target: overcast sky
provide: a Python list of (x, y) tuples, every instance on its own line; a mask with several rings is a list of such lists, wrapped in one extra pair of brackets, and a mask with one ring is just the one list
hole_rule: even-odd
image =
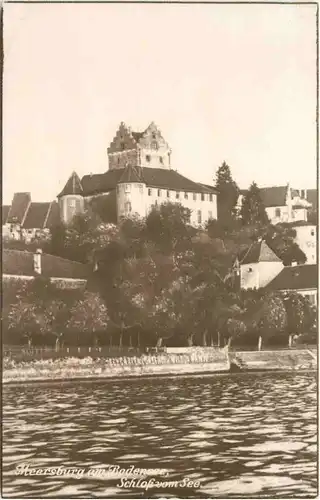
[(34, 202), (54, 199), (74, 169), (81, 176), (87, 173), (101, 173), (108, 169), (107, 148), (122, 120), (135, 130), (143, 130), (152, 120), (157, 124), (172, 148), (172, 166), (184, 175), (196, 181), (211, 182), (218, 167), (225, 159), (240, 187), (246, 187), (253, 179), (261, 186), (291, 183), (296, 187), (314, 187), (316, 182), (316, 5), (283, 5), (89, 4), (4, 4), (4, 57), (3, 202), (9, 203), (15, 191), (31, 191)]

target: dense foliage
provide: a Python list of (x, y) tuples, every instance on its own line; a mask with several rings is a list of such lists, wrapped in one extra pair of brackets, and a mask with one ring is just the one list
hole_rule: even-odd
[[(161, 346), (164, 342), (168, 345), (222, 345), (234, 343), (255, 345), (269, 342), (270, 337), (279, 336), (286, 342), (295, 334), (306, 333), (314, 326), (315, 314), (307, 300), (296, 294), (281, 295), (260, 290), (240, 290), (231, 266), (239, 250), (247, 248), (263, 233), (260, 225), (244, 225), (234, 219), (228, 233), (216, 222), (209, 223), (207, 231), (194, 230), (188, 223), (190, 212), (178, 204), (166, 204), (151, 211), (146, 219), (124, 219), (118, 226), (102, 223), (100, 219), (89, 213), (75, 217), (70, 227), (61, 227), (54, 235), (53, 241), (57, 250), (79, 256), (79, 260), (92, 263), (94, 273), (87, 290), (57, 289), (50, 281), (39, 278), (28, 282), (18, 281), (4, 284), (3, 322), (5, 343), (28, 342), (57, 345), (104, 344)], [(293, 249), (293, 235), (288, 227), (266, 225), (263, 230), (267, 240), (286, 255)]]

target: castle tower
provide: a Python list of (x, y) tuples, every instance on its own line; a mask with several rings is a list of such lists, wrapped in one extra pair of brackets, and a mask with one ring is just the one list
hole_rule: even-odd
[(84, 204), (83, 191), (80, 179), (76, 172), (73, 172), (69, 178), (65, 186), (61, 192), (58, 196), (60, 215), (61, 219), (65, 224), (69, 224), (74, 216), (78, 213), (82, 213), (84, 210)]
[(171, 168), (171, 150), (169, 146), (162, 136), (160, 131), (153, 122), (150, 124), (144, 132), (134, 132), (122, 122), (108, 150), (109, 170), (120, 168), (124, 168), (129, 165), (133, 167), (143, 167), (169, 169)]
[(141, 168), (128, 165), (125, 169), (117, 185), (117, 216), (118, 222), (121, 218), (133, 215), (138, 215), (143, 218), (146, 214), (146, 208), (145, 197), (146, 185), (143, 179)]

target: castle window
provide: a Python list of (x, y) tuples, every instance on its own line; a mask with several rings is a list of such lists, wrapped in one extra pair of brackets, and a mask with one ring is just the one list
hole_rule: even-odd
[(149, 162), (151, 161), (151, 156), (150, 155), (146, 155), (146, 161)]
[(131, 202), (126, 202), (125, 205), (125, 212), (126, 214), (130, 213), (132, 209)]
[(204, 193), (201, 193), (201, 201), (205, 201), (205, 197)]
[(120, 144), (121, 150), (124, 150), (125, 148), (125, 143), (122, 141)]
[(161, 155), (159, 158), (160, 164), (163, 164), (163, 158)]
[(180, 193), (178, 192), (176, 192), (176, 199), (179, 199), (180, 197)]
[(151, 196), (152, 194), (152, 190), (150, 187), (148, 190), (148, 196)]
[(70, 199), (69, 201), (69, 205), (71, 208), (75, 208), (76, 206), (76, 200), (74, 199)]
[(315, 234), (315, 232), (312, 228), (311, 232), (311, 236), (314, 236)]
[(248, 273), (249, 271), (250, 273), (254, 271), (253, 270), (251, 267), (248, 269)]
[(143, 194), (143, 186), (141, 183), (139, 186), (139, 190), (141, 195)]
[(201, 210), (198, 210), (197, 214), (198, 224), (201, 224), (202, 220), (202, 215)]
[(131, 192), (131, 185), (130, 184), (126, 184), (125, 187), (125, 192), (127, 193)]
[(280, 217), (281, 215), (281, 209), (280, 208), (276, 208), (275, 211), (275, 217)]
[(213, 196), (211, 193), (209, 196), (209, 201), (212, 202), (213, 200)]
[(196, 201), (197, 199), (197, 194), (195, 193), (193, 193), (193, 200)]
[(188, 194), (186, 191), (184, 194), (184, 198), (187, 199), (188, 199)]
[(167, 198), (170, 198), (170, 192), (171, 191), (167, 190)]
[(157, 150), (158, 149), (158, 145), (156, 141), (152, 141), (151, 146), (152, 149)]
[(161, 189), (158, 189), (158, 197), (161, 197)]

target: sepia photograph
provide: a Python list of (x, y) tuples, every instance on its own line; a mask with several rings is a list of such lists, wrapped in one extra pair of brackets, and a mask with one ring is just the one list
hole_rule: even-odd
[(1, 498), (129, 499), (144, 498), (295, 499), (318, 498), (318, 12), (318, 3), (182, 2), (2, 2), (2, 317), (2, 451)]

